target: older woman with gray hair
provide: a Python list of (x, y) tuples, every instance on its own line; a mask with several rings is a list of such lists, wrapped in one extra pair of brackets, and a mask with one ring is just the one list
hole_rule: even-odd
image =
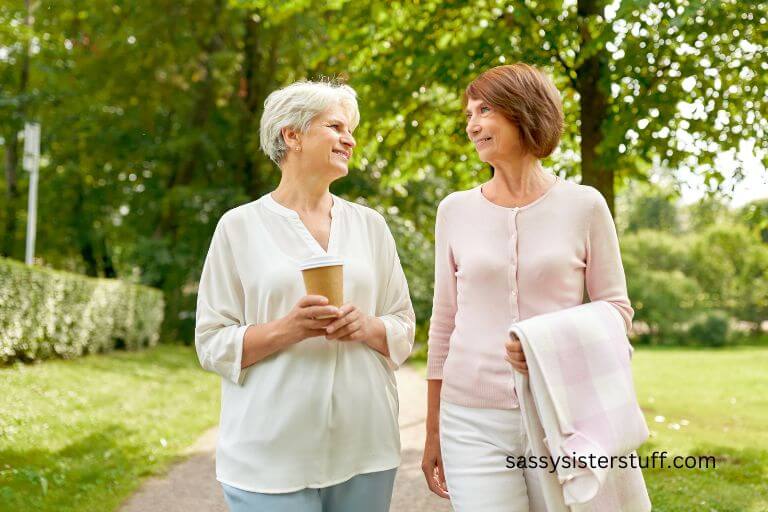
[[(393, 372), (408, 356), (413, 346), (415, 319), (407, 285), (392, 236), (380, 213), (330, 194), (329, 184), (347, 175), (355, 141), (352, 133), (359, 121), (356, 94), (350, 87), (327, 82), (297, 82), (269, 95), (261, 121), (261, 147), (282, 171), (279, 187), (256, 200), (225, 212), (216, 226), (199, 285), (195, 337), (201, 367), (222, 376), (221, 416), (215, 470), (231, 511), (347, 512), (388, 510), (396, 469), (400, 462), (397, 388)], [(333, 307), (325, 296), (307, 295), (299, 268), (303, 261), (330, 256), (342, 260), (344, 305)]]

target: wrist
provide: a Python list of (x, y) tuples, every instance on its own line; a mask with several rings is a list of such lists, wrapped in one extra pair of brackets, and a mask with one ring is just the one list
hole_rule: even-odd
[(380, 318), (376, 317), (372, 317), (372, 322), (374, 325), (375, 335), (380, 342), (386, 347), (387, 341), (387, 336), (386, 327), (384, 321)]
[(270, 329), (269, 338), (269, 343), (277, 349), (281, 349), (293, 344), (297, 341), (293, 339), (285, 318), (281, 318), (273, 322), (272, 329)]
[(364, 342), (374, 349), (388, 356), (388, 350), (386, 333), (386, 329), (384, 323), (380, 318), (373, 316), (367, 316), (365, 323), (365, 331)]

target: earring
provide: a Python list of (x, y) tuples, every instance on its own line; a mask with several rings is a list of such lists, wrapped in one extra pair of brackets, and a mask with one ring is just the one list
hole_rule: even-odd
[(295, 149), (297, 152), (301, 151), (301, 147), (300, 146), (296, 146)]

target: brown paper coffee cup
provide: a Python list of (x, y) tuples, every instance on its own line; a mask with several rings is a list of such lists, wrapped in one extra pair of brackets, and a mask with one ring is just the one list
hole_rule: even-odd
[[(308, 295), (320, 295), (325, 297), (329, 300), (329, 305), (340, 307), (343, 305), (343, 263), (340, 259), (330, 256), (317, 256), (303, 262), (300, 266), (305, 284), (306, 291)], [(328, 318), (332, 318), (332, 316), (325, 316), (318, 319)]]

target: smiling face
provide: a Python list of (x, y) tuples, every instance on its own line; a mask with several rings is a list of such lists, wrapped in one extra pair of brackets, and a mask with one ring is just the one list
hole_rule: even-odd
[(488, 103), (481, 99), (475, 99), (469, 98), (466, 109), (467, 122), (466, 129), (467, 134), (473, 143), (481, 161), (495, 166), (494, 162), (525, 155), (525, 151), (521, 143), (519, 131), (515, 125), (500, 113), (494, 110)]
[(332, 179), (348, 175), (348, 163), (352, 155), (352, 150), (357, 145), (351, 132), (352, 128), (347, 114), (341, 105), (333, 105), (324, 112), (316, 116), (305, 133), (300, 135), (301, 158), (309, 162), (314, 172), (325, 174)]

